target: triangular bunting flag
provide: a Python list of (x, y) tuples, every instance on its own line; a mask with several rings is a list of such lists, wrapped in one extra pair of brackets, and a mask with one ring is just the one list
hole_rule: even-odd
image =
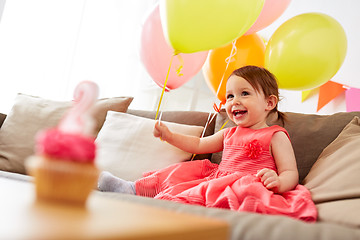
[(302, 102), (304, 102), (306, 100), (315, 93), (316, 90), (318, 90), (318, 88), (315, 88), (313, 89), (302, 91)]
[(346, 90), (345, 94), (346, 98), (346, 110), (347, 112), (356, 111), (360, 111), (360, 89), (355, 88), (351, 88), (347, 90)]
[(334, 99), (343, 92), (345, 91), (345, 89), (342, 84), (337, 83), (332, 81), (328, 81), (319, 88), (319, 96), (317, 110), (318, 111), (328, 103)]

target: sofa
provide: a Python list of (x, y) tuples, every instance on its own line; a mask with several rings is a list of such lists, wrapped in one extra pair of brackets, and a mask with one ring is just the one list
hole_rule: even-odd
[[(95, 191), (95, 193), (105, 197), (163, 208), (178, 212), (189, 213), (219, 219), (228, 223), (230, 227), (230, 239), (312, 239), (316, 240), (347, 239), (360, 239), (360, 112), (341, 112), (329, 115), (306, 114), (286, 112), (286, 122), (280, 122), (274, 114), (269, 119), (268, 125), (277, 124), (283, 126), (289, 133), (295, 153), (299, 172), (299, 182), (309, 189), (318, 210), (318, 219), (316, 223), (309, 223), (283, 216), (231, 211), (226, 209), (208, 208), (125, 194)], [(97, 123), (94, 135), (99, 148), (97, 161), (99, 168), (112, 172), (116, 175), (131, 180), (136, 179), (142, 171), (151, 169), (155, 163), (157, 167), (179, 161), (209, 159), (216, 164), (221, 162), (221, 153), (194, 155), (190, 153), (178, 152), (169, 145), (155, 138), (150, 138), (152, 133), (148, 131), (154, 123), (156, 112), (131, 109), (131, 96), (112, 99), (101, 99), (98, 104), (96, 113)], [(71, 107), (71, 102), (60, 102), (19, 94), (15, 100), (14, 106), (7, 115), (0, 113), (0, 176), (21, 181), (32, 181), (32, 177), (28, 176), (24, 164), (27, 157), (33, 154), (34, 143), (33, 138), (40, 129), (55, 126), (69, 107)], [(162, 121), (167, 122), (176, 130), (188, 132), (190, 134), (208, 136), (222, 128), (234, 126), (228, 120), (225, 112), (222, 110), (218, 113), (213, 113), (190, 111), (167, 111), (162, 113)]]

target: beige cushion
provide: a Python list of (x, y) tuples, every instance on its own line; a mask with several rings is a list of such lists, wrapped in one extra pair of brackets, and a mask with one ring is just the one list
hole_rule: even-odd
[(319, 214), (318, 221), (329, 222), (350, 226), (354, 226), (358, 228), (360, 227), (360, 220), (359, 213), (360, 205), (360, 201), (359, 197), (354, 199), (346, 199), (342, 200), (325, 202), (317, 204), (316, 205)]
[[(214, 118), (209, 124), (208, 122), (213, 116), (214, 113), (203, 112), (197, 111), (164, 111), (162, 115), (162, 120), (164, 121), (173, 122), (181, 124), (201, 126), (206, 127), (204, 137), (214, 134), (215, 122)], [(138, 110), (128, 109), (127, 113), (137, 116), (153, 119), (155, 119), (156, 111)], [(206, 154), (202, 154), (196, 155), (194, 159), (211, 159), (211, 152)]]
[(317, 204), (319, 212), (319, 220), (325, 221), (329, 221), (360, 226), (360, 218), (359, 214), (354, 214), (355, 212), (359, 213), (360, 201), (360, 119), (354, 116), (354, 119), (348, 124), (334, 141), (326, 147), (317, 160), (304, 180), (305, 185), (311, 192), (313, 200)]
[[(97, 157), (96, 162), (100, 169), (108, 171), (115, 175), (124, 179), (133, 181), (141, 177), (144, 172), (150, 171), (162, 168), (174, 163), (185, 161), (190, 159), (192, 154), (183, 151), (153, 136), (153, 131), (155, 120), (122, 113), (113, 112), (109, 111), (103, 127), (100, 131), (96, 140), (97, 146)], [(162, 121), (173, 131), (184, 134), (196, 136), (200, 136), (204, 127), (180, 124)]]
[[(63, 102), (50, 100), (18, 93), (15, 102), (10, 112), (6, 118), (0, 130), (0, 170), (3, 170), (25, 174), (24, 160), (34, 153), (34, 138), (37, 132), (42, 129), (56, 126), (57, 124), (64, 114), (72, 105), (72, 101)], [(106, 113), (109, 110), (125, 112), (133, 99), (130, 97), (120, 97), (116, 98), (102, 99), (97, 102), (94, 110), (94, 114), (96, 117), (96, 134), (100, 129), (105, 119)]]
[[(339, 134), (342, 130), (351, 120), (355, 116), (360, 116), (360, 112), (342, 112), (330, 115), (306, 114), (286, 112), (287, 121), (283, 125), (281, 121), (276, 120), (278, 116), (274, 115), (269, 118), (268, 124), (272, 125), (276, 124), (284, 127), (288, 131), (295, 154), (297, 162), (297, 166), (299, 171), (299, 182), (302, 182), (319, 156), (326, 146), (328, 146)], [(216, 121), (215, 132), (219, 129), (227, 119), (226, 113), (223, 110), (217, 117)], [(221, 154), (213, 154), (212, 162), (221, 162)], [(230, 122), (225, 127), (230, 127), (234, 123)]]

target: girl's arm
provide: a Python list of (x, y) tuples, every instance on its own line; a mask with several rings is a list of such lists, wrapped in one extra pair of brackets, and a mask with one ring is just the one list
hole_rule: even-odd
[(210, 136), (202, 138), (171, 132), (164, 123), (160, 122), (156, 122), (153, 132), (154, 136), (159, 138), (164, 141), (166, 141), (172, 145), (176, 146), (184, 151), (197, 154), (210, 153), (221, 151), (223, 148), (223, 131), (220, 131)]
[(282, 193), (293, 189), (298, 183), (298, 173), (295, 156), (290, 140), (284, 132), (280, 131), (274, 134), (271, 141), (271, 151), (275, 161), (278, 172), (277, 175), (275, 171), (268, 169), (263, 169), (258, 172), (257, 176), (261, 177), (261, 179), (265, 186), (269, 189), (273, 189), (277, 192)]

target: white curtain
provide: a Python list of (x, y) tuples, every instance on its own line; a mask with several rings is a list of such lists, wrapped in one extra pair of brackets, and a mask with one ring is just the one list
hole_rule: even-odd
[[(139, 50), (141, 27), (147, 15), (153, 8), (158, 0), (11, 0), (7, 0), (5, 5), (0, 25), (0, 112), (8, 112), (12, 105), (14, 97), (19, 92), (57, 100), (72, 100), (72, 92), (78, 82), (84, 80), (92, 80), (100, 86), (100, 97), (127, 96), (135, 96), (131, 108), (153, 110), (157, 104), (161, 89), (153, 83), (142, 64), (139, 57)], [(171, 93), (171, 100), (167, 101), (166, 96), (162, 108), (174, 110), (191, 110), (196, 109), (198, 103), (206, 101), (210, 98), (208, 105), (210, 111), (213, 94), (206, 88), (201, 72), (179, 92)]]

